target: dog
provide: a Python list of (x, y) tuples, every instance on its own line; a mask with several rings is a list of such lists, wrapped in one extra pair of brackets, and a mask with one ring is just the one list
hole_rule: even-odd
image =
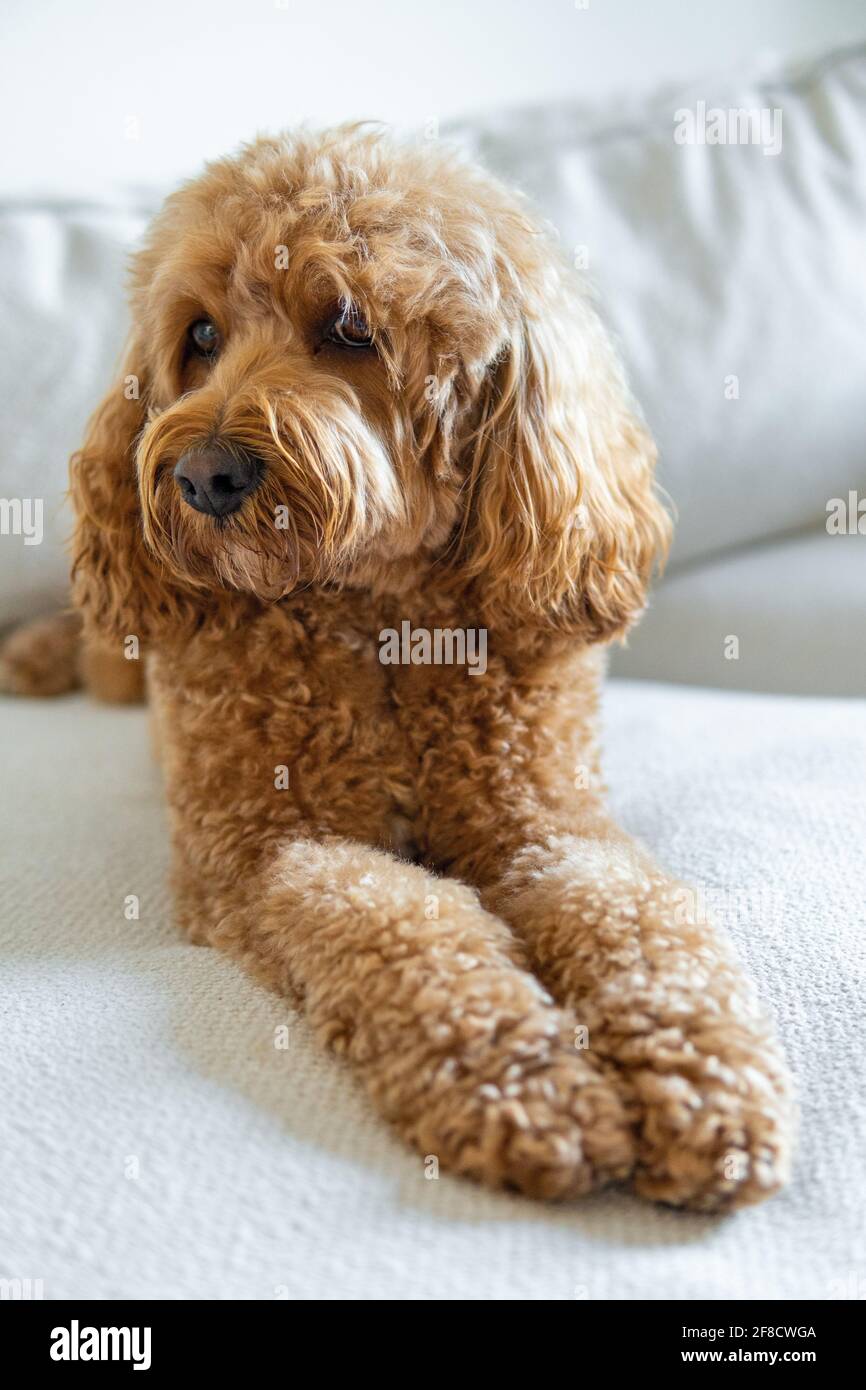
[[(695, 909), (695, 897), (614, 824), (606, 808), (596, 730), (606, 648), (635, 622), (669, 543), (670, 519), (654, 488), (655, 450), (591, 297), (523, 199), (437, 142), (404, 146), (376, 129), (345, 127), (256, 140), (168, 197), (134, 262), (127, 357), (72, 463), (74, 603), (84, 622), (85, 683), (109, 698), (136, 698), (141, 663), (121, 659), (130, 641), (144, 658), (168, 790), (178, 922), (191, 939), (224, 949), (268, 986), (301, 1001), (319, 1039), (350, 1062), (379, 1111), (420, 1155), (455, 1173), (545, 1199), (570, 1199), (616, 1181), (649, 1198), (710, 1213), (762, 1200), (787, 1178), (794, 1120), (787, 1070), (767, 1021), (725, 937)], [(5, 653), (22, 689), (71, 684), (76, 618), (64, 618), (55, 633), (19, 634)], [(484, 634), (484, 669), (465, 660), (466, 634)]]

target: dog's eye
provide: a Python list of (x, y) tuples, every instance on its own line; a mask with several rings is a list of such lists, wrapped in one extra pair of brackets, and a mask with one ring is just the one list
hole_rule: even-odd
[(372, 345), (373, 337), (366, 319), (353, 304), (342, 309), (326, 335), (327, 340), (350, 348), (364, 348)]
[(221, 344), (221, 336), (213, 321), (207, 318), (203, 318), (193, 322), (188, 331), (189, 341), (194, 351), (201, 356), (209, 358), (215, 355)]

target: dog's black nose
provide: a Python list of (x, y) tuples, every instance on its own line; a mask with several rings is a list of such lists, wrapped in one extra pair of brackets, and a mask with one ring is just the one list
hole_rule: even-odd
[(217, 443), (209, 443), (185, 452), (175, 466), (174, 475), (184, 501), (200, 512), (217, 517), (225, 517), (238, 510), (244, 501), (258, 486), (262, 474), (259, 461), (240, 450), (231, 451)]

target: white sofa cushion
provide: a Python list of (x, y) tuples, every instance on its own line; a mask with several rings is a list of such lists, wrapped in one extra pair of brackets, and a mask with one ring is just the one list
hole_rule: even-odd
[(752, 546), (676, 572), (653, 592), (647, 613), (624, 647), (613, 648), (611, 667), (613, 674), (728, 688), (810, 695), (863, 695), (866, 691), (866, 536), (834, 535), (823, 531)]
[[(44, 1280), (45, 1298), (670, 1299), (865, 1297), (866, 1267), (858, 1222), (866, 1176), (861, 1020), (866, 938), (862, 890), (862, 801), (866, 775), (866, 704), (689, 691), (644, 683), (614, 683), (607, 694), (606, 762), (616, 810), (674, 871), (705, 887), (707, 908), (720, 911), (778, 1022), (797, 1081), (803, 1129), (791, 1187), (764, 1206), (719, 1220), (668, 1211), (615, 1192), (558, 1208), (491, 1193), (446, 1175), (428, 1182), (422, 1162), (387, 1131), (341, 1063), (318, 1050), (303, 1019), (211, 950), (188, 945), (172, 929), (165, 879), (167, 835), (143, 711), (99, 708), (77, 698), (50, 704), (9, 700), (4, 707), (2, 804), (7, 869), (2, 886), (0, 1133), (3, 1179), (0, 1231), (3, 1276)], [(138, 920), (125, 916), (131, 894), (140, 900)], [(287, 1050), (274, 1047), (280, 1028), (287, 1028)]]
[[(866, 202), (866, 46), (860, 45), (787, 72), (705, 81), (603, 111), (571, 106), (474, 118), (455, 130), (465, 148), (527, 192), (549, 217), (568, 253), (587, 253), (589, 275), (600, 291), (603, 312), (620, 339), (633, 385), (660, 446), (660, 476), (679, 512), (672, 567), (745, 543), (824, 523), (826, 500), (866, 486), (866, 256), (863, 244)], [(676, 112), (697, 110), (698, 102), (723, 111), (755, 108), (781, 111), (781, 149), (768, 155), (760, 144), (676, 144)], [(726, 380), (738, 380), (739, 398), (726, 399)]]
[(130, 248), (145, 226), (145, 213), (134, 206), (79, 207), (72, 204), (0, 205), (0, 498), (43, 500), (43, 543), (30, 545), (19, 534), (0, 535), (0, 626), (39, 612), (49, 611), (68, 600), (68, 560), (64, 547), (73, 520), (66, 504), (69, 456), (81, 444), (86, 421), (110, 383), (126, 332), (127, 318), (123, 295), (125, 263)]

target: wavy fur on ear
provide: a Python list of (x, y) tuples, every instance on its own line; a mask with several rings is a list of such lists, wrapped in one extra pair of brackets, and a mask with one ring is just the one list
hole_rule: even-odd
[(136, 442), (146, 420), (146, 382), (142, 367), (142, 356), (134, 342), (130, 345), (120, 376), (91, 417), (82, 447), (70, 460), (70, 493), (77, 518), (71, 544), (73, 603), (83, 612), (86, 634), (113, 644), (132, 634), (146, 641), (158, 630), (184, 631), (196, 617), (189, 597), (177, 585), (170, 583), (145, 545), (135, 461)]
[(512, 269), (512, 283), (523, 284), (520, 308), (508, 342), (489, 371), (475, 428), (465, 447), (468, 501), (460, 544), (461, 564), (476, 583), (490, 620), (537, 621), (594, 642), (621, 636), (643, 608), (653, 565), (664, 562), (672, 524), (654, 489), (655, 447), (630, 398), (616, 354), (594, 309), (563, 269), (555, 269), (554, 250), (535, 284), (522, 278), (520, 261)]

